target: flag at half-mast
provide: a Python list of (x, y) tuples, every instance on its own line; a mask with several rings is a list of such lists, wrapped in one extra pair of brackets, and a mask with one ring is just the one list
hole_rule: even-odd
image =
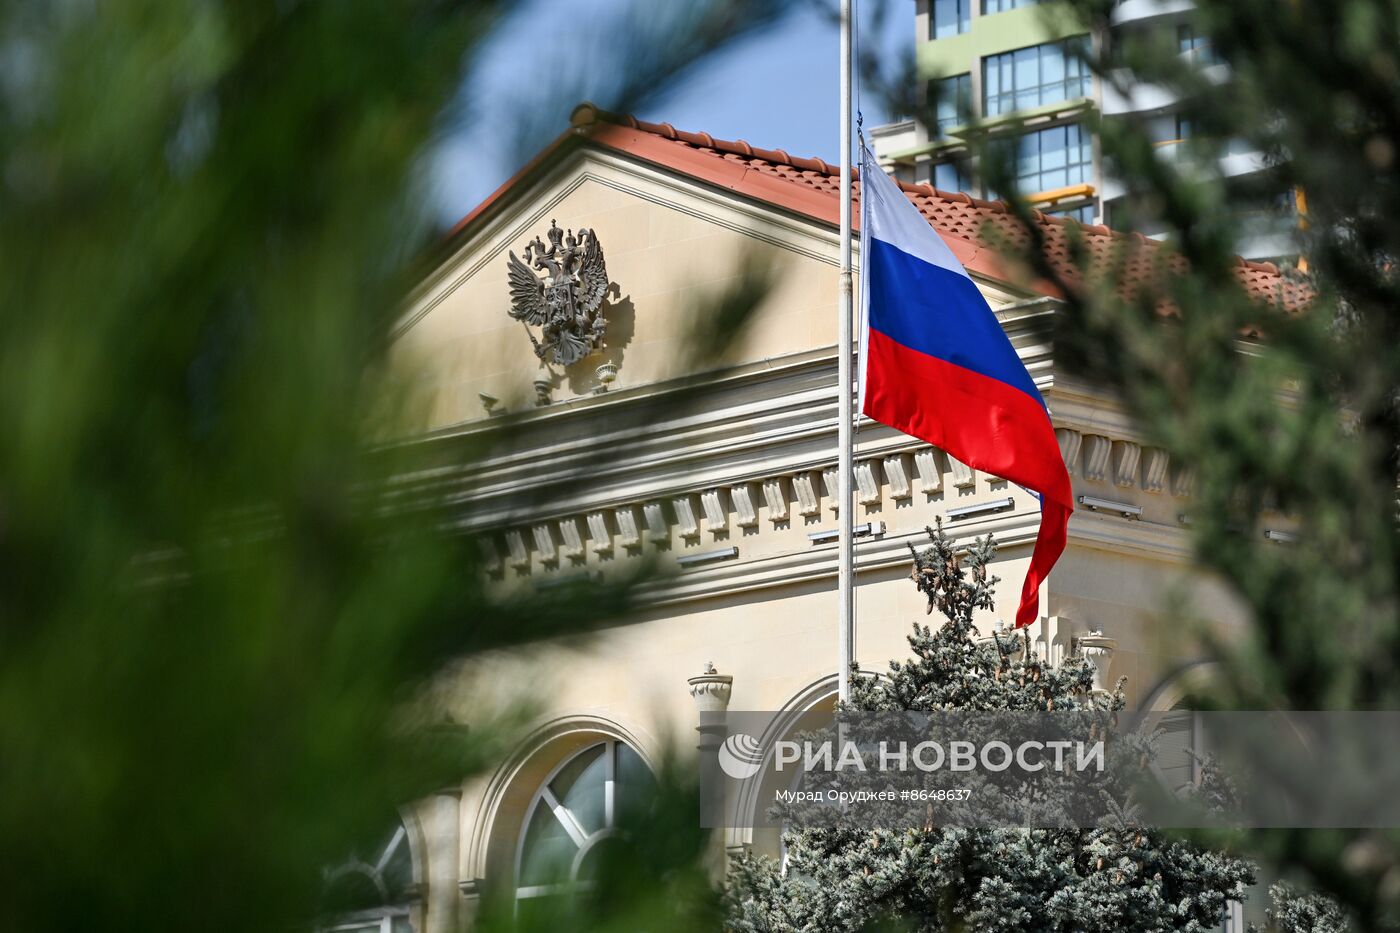
[(938, 447), (963, 463), (1031, 490), (1041, 498), (1041, 523), (1015, 619), (1018, 628), (1037, 620), (1039, 586), (1064, 550), (1073, 503), (1070, 481), (1045, 403), (990, 307), (954, 253), (901, 190), (860, 147), (862, 291), (859, 370), (860, 410), (869, 417)]

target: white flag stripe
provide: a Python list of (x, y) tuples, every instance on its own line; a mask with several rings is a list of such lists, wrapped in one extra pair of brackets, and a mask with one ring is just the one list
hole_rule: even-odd
[[(868, 152), (863, 151), (861, 168), (862, 246), (871, 236), (904, 252), (932, 264), (968, 277), (966, 270), (936, 231), (894, 180), (884, 173)], [(864, 224), (869, 224), (869, 231), (864, 229)]]

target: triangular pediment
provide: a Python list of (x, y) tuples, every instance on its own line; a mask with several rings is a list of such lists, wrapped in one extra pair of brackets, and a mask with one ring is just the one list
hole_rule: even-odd
[[(426, 411), (426, 430), (482, 419), (505, 410), (513, 412), (665, 384), (697, 370), (812, 353), (836, 345), (837, 231), (828, 224), (707, 181), (583, 142), (562, 153), (555, 163), (503, 191), (459, 236), (451, 253), (413, 297), (401, 321), (395, 349)], [(551, 224), (565, 231), (590, 230), (600, 244), (611, 286), (600, 313), (607, 323), (600, 347), (570, 365), (560, 365), (547, 350), (543, 361), (535, 352), (536, 343), (548, 345), (548, 335), (511, 317), (510, 254), (523, 259), (526, 246), (538, 239), (547, 243)], [(713, 318), (716, 303), (755, 262), (771, 271), (771, 286), (744, 329), (719, 360), (698, 358), (697, 329)], [(997, 303), (1017, 298), (1010, 291), (989, 296)]]

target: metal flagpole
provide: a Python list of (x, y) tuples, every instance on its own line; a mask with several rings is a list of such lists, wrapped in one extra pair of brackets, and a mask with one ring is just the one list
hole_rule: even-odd
[(838, 435), (839, 563), (838, 568), (839, 646), (838, 695), (841, 702), (849, 701), (854, 632), (853, 603), (853, 539), (852, 364), (853, 347), (852, 202), (852, 13), (853, 0), (840, 0), (840, 273), (838, 339)]

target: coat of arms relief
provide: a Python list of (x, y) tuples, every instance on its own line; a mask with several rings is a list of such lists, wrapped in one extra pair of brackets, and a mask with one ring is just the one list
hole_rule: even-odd
[[(611, 285), (607, 275), (602, 247), (593, 231), (586, 228), (564, 231), (552, 221), (547, 235), (548, 245), (537, 236), (525, 246), (523, 262), (513, 251), (509, 253), (508, 275), (512, 304), (509, 315), (525, 324), (537, 356), (542, 362), (568, 367), (602, 346), (606, 324), (603, 305)], [(536, 337), (531, 327), (540, 327), (540, 337)]]

